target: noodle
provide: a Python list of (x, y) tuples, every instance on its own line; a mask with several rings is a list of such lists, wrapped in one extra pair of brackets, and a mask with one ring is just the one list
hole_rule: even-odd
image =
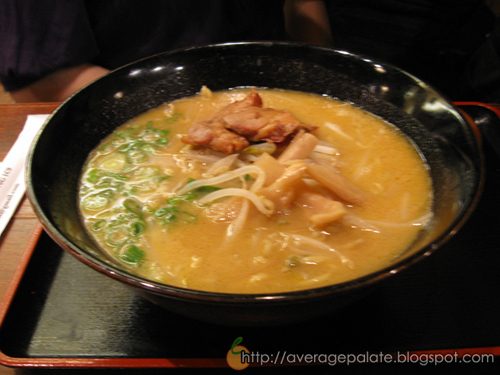
[(410, 221), (400, 223), (392, 222), (383, 222), (374, 220), (370, 220), (362, 219), (351, 214), (345, 216), (340, 220), (346, 225), (352, 225), (363, 228), (361, 230), (371, 231), (377, 233), (381, 233), (380, 226), (390, 227), (397, 228), (413, 226), (418, 227), (422, 226), (426, 226), (431, 220), (434, 214), (428, 213), (420, 217)]
[(274, 213), (274, 203), (269, 200), (260, 198), (254, 193), (248, 190), (239, 188), (226, 188), (210, 193), (206, 195), (202, 198), (197, 201), (201, 204), (206, 204), (214, 200), (230, 196), (239, 196), (247, 199), (251, 201), (259, 211), (266, 215), (270, 215)]
[(215, 163), (221, 160), (221, 158), (215, 156), (209, 155), (204, 155), (192, 153), (187, 153), (183, 154), (176, 154), (172, 156), (178, 159), (190, 159), (198, 161), (205, 163), (211, 163), (209, 164)]
[(211, 176), (217, 175), (223, 172), (227, 172), (232, 166), (236, 161), (237, 157), (238, 159), (238, 154), (234, 154), (218, 160), (207, 170), (205, 174), (208, 175), (213, 175)]
[[(350, 259), (337, 250), (321, 241), (317, 240), (304, 236), (296, 234), (292, 234), (280, 233), (283, 237), (292, 239), (296, 242), (292, 245), (287, 246), (293, 246), (295, 251), (302, 252), (302, 254), (307, 255), (313, 254), (318, 255), (318, 253), (313, 251), (307, 250), (299, 250), (296, 246), (300, 245), (300, 242), (318, 249), (321, 253), (328, 252), (336, 254), (340, 259), (343, 264), (350, 268), (354, 268), (354, 265)], [(295, 243), (299, 241), (299, 244)]]
[(342, 131), (338, 125), (330, 122), (325, 122), (325, 124), (324, 125), (329, 128), (329, 129), (342, 136), (343, 137), (347, 138), (347, 139), (352, 141), (353, 139), (353, 138)]
[(332, 156), (336, 154), (337, 152), (337, 150), (333, 147), (319, 144), (314, 147), (313, 152), (315, 152), (321, 154), (331, 155)]
[(246, 200), (243, 200), (239, 215), (238, 216), (229, 226), (227, 230), (227, 237), (234, 237), (241, 232), (245, 224), (249, 209), (249, 200), (245, 199)]
[(218, 185), (225, 182), (229, 181), (235, 178), (239, 178), (248, 174), (258, 174), (258, 177), (254, 184), (259, 188), (264, 183), (265, 179), (265, 174), (263, 170), (255, 166), (246, 166), (223, 174), (215, 177), (201, 180), (198, 180), (190, 182), (180, 189), (176, 191), (176, 194), (181, 195), (185, 194), (190, 191), (198, 188), (203, 186), (212, 185)]

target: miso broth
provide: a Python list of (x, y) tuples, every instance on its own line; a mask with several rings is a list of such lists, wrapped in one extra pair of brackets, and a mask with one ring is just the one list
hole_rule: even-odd
[(105, 252), (139, 276), (162, 283), (197, 290), (234, 293), (268, 293), (299, 290), (340, 283), (368, 274), (388, 265), (409, 247), (432, 218), (432, 184), (427, 165), (415, 145), (398, 129), (377, 117), (348, 103), (317, 95), (279, 90), (257, 89), (264, 108), (284, 110), (304, 125), (276, 143), (268, 139), (253, 141), (230, 152), (190, 143), (186, 139), (196, 124), (206, 124), (231, 103), (240, 102), (249, 96), (251, 90), (237, 89), (214, 93), (205, 88), (197, 95), (168, 103), (130, 120), (105, 139), (90, 155), (82, 173), (80, 188), (80, 210), (87, 230)]

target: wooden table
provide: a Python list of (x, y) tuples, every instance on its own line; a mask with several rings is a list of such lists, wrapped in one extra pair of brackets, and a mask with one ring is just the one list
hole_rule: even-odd
[[(26, 197), (25, 197), (19, 206), (15, 216), (3, 234), (0, 240), (0, 299), (4, 296), (5, 292), (22, 255), (23, 251), (27, 244), (30, 236), (38, 222), (30, 205)], [(38, 103), (34, 104), (4, 104), (0, 105), (0, 160), (3, 160), (17, 138), (24, 125), (28, 115), (33, 114), (49, 114), (57, 107), (58, 103)]]
[[(0, 239), (0, 301), (4, 297), (8, 287), (30, 238), (38, 222), (28, 200), (24, 197), (17, 210), (15, 216), (6, 229)], [(17, 138), (24, 125), (28, 115), (33, 114), (50, 114), (57, 107), (59, 103), (36, 103), (34, 104), (0, 104), (0, 160), (3, 160)], [(0, 375), (19, 373), (13, 369), (0, 366)]]
[[(5, 295), (11, 280), (22, 257), (23, 253), (34, 230), (38, 222), (30, 205), (25, 197), (17, 210), (13, 219), (0, 239), (0, 301)], [(35, 103), (33, 104), (0, 104), (0, 160), (3, 160), (22, 129), (28, 114), (49, 114), (57, 107), (58, 103)], [(0, 375), (25, 373), (30, 370), (22, 370), (9, 368), (0, 366)], [(500, 104), (495, 106), (500, 109)]]

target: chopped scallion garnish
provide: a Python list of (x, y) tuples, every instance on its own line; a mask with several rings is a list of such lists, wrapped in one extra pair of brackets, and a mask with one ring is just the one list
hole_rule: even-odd
[(132, 264), (137, 265), (143, 260), (146, 254), (145, 251), (141, 250), (141, 249), (134, 245), (130, 245), (120, 256), (120, 259), (124, 261), (125, 262)]

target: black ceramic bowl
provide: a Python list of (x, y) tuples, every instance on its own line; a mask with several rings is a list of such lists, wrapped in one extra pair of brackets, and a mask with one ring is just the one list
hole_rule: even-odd
[[(88, 266), (130, 287), (138, 293), (168, 309), (194, 318), (217, 323), (246, 325), (290, 323), (328, 313), (345, 305), (361, 295), (368, 289), (415, 263), (441, 246), (463, 223), (474, 208), (482, 186), (483, 159), (478, 132), (452, 104), (426, 84), (392, 66), (343, 51), (298, 44), (264, 42), (260, 43), (235, 43), (191, 48), (164, 53), (131, 64), (114, 71), (82, 89), (61, 105), (50, 117), (35, 141), (29, 155), (27, 170), (28, 195), (44, 228), (58, 244)], [(147, 110), (169, 101), (196, 94), (203, 84), (215, 90), (246, 86), (288, 89), (326, 95), (350, 102), (389, 121), (411, 137), (420, 148), (431, 168), (435, 194), (434, 223), (415, 245), (389, 267), (355, 280), (335, 285), (302, 291), (264, 295), (245, 295), (202, 292), (163, 285), (134, 276), (105, 256), (87, 235), (80, 219), (77, 206), (77, 185), (83, 165), (90, 151), (119, 125)]]

